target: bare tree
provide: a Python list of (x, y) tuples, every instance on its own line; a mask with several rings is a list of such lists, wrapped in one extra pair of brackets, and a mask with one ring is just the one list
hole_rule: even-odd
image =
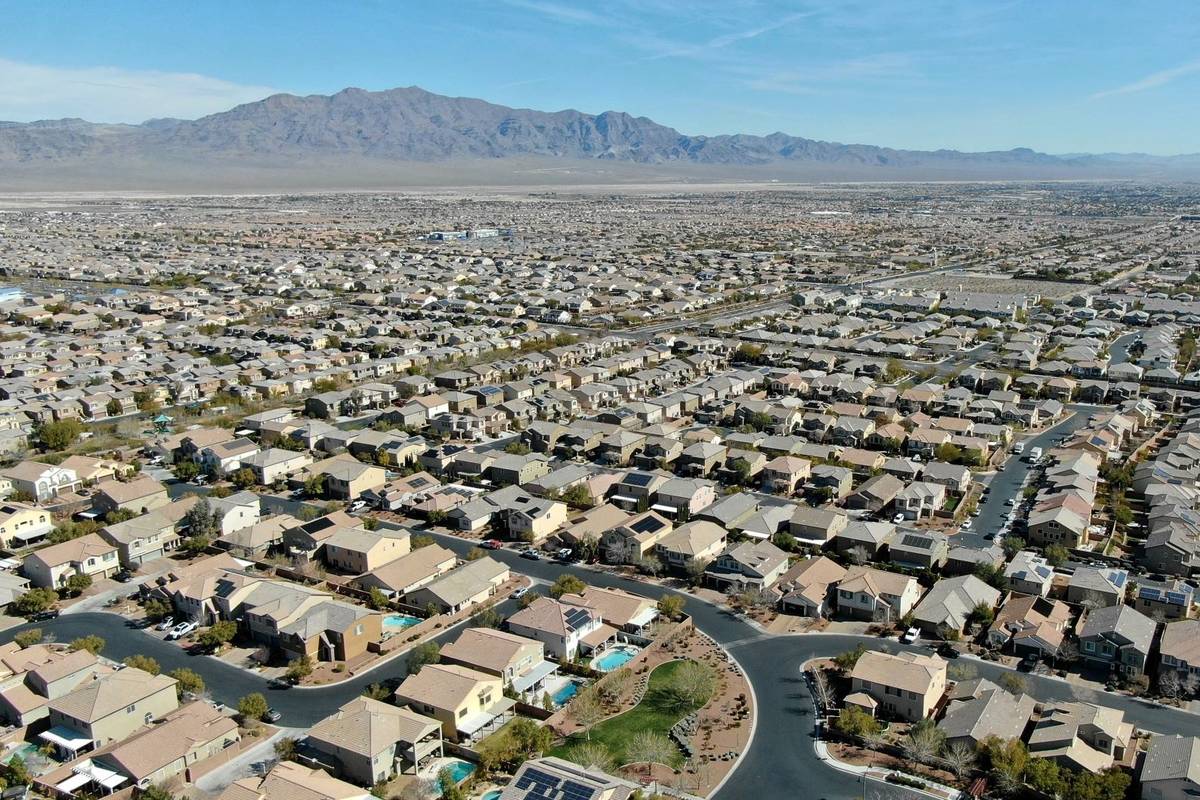
[(866, 548), (860, 545), (850, 549), (847, 554), (851, 562), (856, 565), (860, 565), (865, 564), (868, 560), (868, 554)]
[(628, 689), (632, 681), (632, 672), (627, 668), (621, 668), (607, 675), (596, 684), (595, 689), (605, 702), (615, 703), (623, 696)]
[(918, 724), (913, 727), (904, 741), (902, 747), (907, 758), (922, 763), (929, 763), (939, 752), (945, 740), (945, 736), (932, 722), (928, 724)]
[(684, 661), (675, 671), (668, 686), (665, 690), (669, 698), (680, 707), (698, 707), (710, 697), (715, 686), (716, 678), (712, 668), (695, 661)]
[(665, 735), (648, 730), (641, 730), (634, 733), (629, 739), (625, 747), (625, 755), (628, 764), (641, 763), (647, 763), (647, 775), (651, 764), (656, 763), (668, 764), (675, 758), (677, 751), (674, 745)]
[(611, 773), (617, 766), (613, 756), (606, 746), (598, 742), (586, 742), (570, 748), (567, 752), (567, 759), (587, 769), (593, 769)]
[(962, 778), (969, 774), (975, 766), (976, 760), (975, 751), (966, 742), (956, 741), (947, 746), (943, 752), (942, 757), (947, 766), (957, 777)]
[(1176, 699), (1180, 696), (1183, 687), (1178, 673), (1174, 670), (1167, 669), (1160, 672), (1157, 681), (1158, 690), (1161, 695), (1169, 699)]
[(578, 694), (571, 702), (567, 711), (568, 717), (585, 729), (585, 738), (590, 742), (590, 728), (605, 717), (605, 712), (595, 693), (589, 690)]
[(978, 676), (978, 670), (972, 663), (954, 663), (949, 666), (948, 671), (949, 679), (960, 682), (972, 680)]

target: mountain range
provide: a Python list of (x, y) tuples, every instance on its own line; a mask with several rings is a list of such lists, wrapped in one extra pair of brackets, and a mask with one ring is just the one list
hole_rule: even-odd
[(264, 188), (373, 188), (388, 184), (652, 182), (671, 180), (837, 180), (1191, 178), (1200, 175), (1200, 155), (1159, 157), (1138, 154), (1050, 155), (1023, 148), (992, 152), (922, 151), (820, 141), (785, 134), (690, 136), (649, 119), (611, 110), (597, 115), (571, 110), (551, 112), (511, 108), (476, 99), (447, 97), (413, 87), (374, 92), (351, 88), (332, 95), (276, 95), (195, 120), (153, 119), (139, 125), (92, 123), (77, 119), (0, 124), (0, 188), (165, 188), (173, 183), (184, 189), (199, 181), (256, 184)]

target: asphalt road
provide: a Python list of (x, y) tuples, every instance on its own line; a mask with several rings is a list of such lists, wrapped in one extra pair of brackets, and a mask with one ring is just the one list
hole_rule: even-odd
[[(1031, 471), (1034, 465), (1015, 455), (1009, 458), (988, 484), (990, 492), (979, 506), (979, 515), (973, 518), (971, 530), (959, 532), (952, 540), (954, 544), (975, 547), (985, 547), (991, 543), (985, 536), (998, 533), (1015, 506), (1006, 505), (1007, 500), (1012, 499), (1019, 505), (1026, 477)], [(1075, 414), (1032, 438), (1024, 439), (1026, 456), (1035, 446), (1047, 451), (1061, 436), (1071, 433), (1086, 424), (1092, 408), (1085, 406), (1072, 406), (1068, 408)]]
[[(794, 636), (767, 636), (732, 612), (689, 598), (687, 607), (699, 629), (726, 647), (744, 668), (756, 693), (757, 732), (731, 780), (714, 796), (719, 800), (779, 796), (780, 787), (803, 787), (805, 797), (834, 799), (861, 796), (864, 788), (857, 776), (833, 769), (818, 760), (812, 747), (815, 735), (812, 698), (801, 674), (801, 665), (809, 658), (840, 653), (862, 642), (874, 649), (904, 647), (895, 641), (856, 636), (813, 634)], [(94, 632), (106, 639), (105, 655), (117, 660), (138, 652), (155, 657), (166, 671), (187, 666), (202, 674), (214, 699), (231, 705), (248, 692), (260, 690), (283, 716), (282, 725), (307, 728), (373, 683), (397, 683), (405, 673), (403, 656), (372, 671), (336, 685), (309, 689), (272, 690), (263, 678), (206, 656), (190, 656), (177, 647), (128, 626), (123, 618), (103, 612), (65, 616), (37, 625), (63, 641)], [(1200, 735), (1200, 716), (1115, 694), (1090, 689), (1043, 676), (1028, 676), (1030, 693), (1043, 700), (1081, 700), (1122, 709), (1130, 722), (1154, 732)], [(492, 555), (538, 580), (552, 581), (565, 570), (579, 575), (592, 585), (617, 587), (656, 599), (672, 590), (576, 565), (566, 566), (546, 561), (531, 562), (506, 549)], [(903, 788), (868, 781), (866, 796), (882, 798), (912, 798), (918, 795)], [(996, 679), (1007, 670), (995, 664), (970, 660), (981, 676)], [(443, 544), (464, 555), (474, 544), (451, 536), (437, 535)], [(439, 641), (457, 636), (457, 629), (441, 634)], [(0, 636), (8, 641), (23, 625)]]

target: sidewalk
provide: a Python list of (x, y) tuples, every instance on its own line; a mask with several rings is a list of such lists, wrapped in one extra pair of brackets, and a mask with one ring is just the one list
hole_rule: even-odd
[(297, 738), (305, 735), (305, 729), (289, 728), (280, 728), (271, 736), (250, 747), (235, 759), (204, 775), (195, 782), (194, 787), (205, 792), (219, 793), (235, 781), (247, 777), (264, 774), (277, 759), (274, 748), (275, 743), (286, 736)]
[[(826, 741), (818, 736), (814, 744), (814, 750), (819, 760), (828, 766), (843, 772), (858, 775), (862, 781), (871, 780), (919, 793), (938, 800), (948, 800), (959, 797), (961, 793), (958, 789), (940, 784), (908, 773), (862, 765), (854, 765), (841, 761), (829, 754)], [(918, 788), (901, 784), (894, 784), (887, 781), (888, 775), (901, 775), (905, 778), (920, 782), (925, 788)]]

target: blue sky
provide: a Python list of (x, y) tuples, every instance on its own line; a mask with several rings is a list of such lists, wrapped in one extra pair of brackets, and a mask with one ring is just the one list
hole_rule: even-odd
[(0, 92), (0, 119), (23, 121), (74, 115), (95, 121), (139, 122), (154, 116), (196, 117), (277, 92), (330, 93), (351, 85), (373, 90), (414, 84), (435, 92), (546, 110), (629, 111), (693, 134), (785, 132), (814, 138), (915, 148), (1000, 149), (1023, 145), (1047, 152), (1200, 152), (1200, 4), (1194, 0), (921, 0), (856, 1), (690, 0), (442, 0), (317, 2), (265, 0), (177, 2), (0, 0)]

